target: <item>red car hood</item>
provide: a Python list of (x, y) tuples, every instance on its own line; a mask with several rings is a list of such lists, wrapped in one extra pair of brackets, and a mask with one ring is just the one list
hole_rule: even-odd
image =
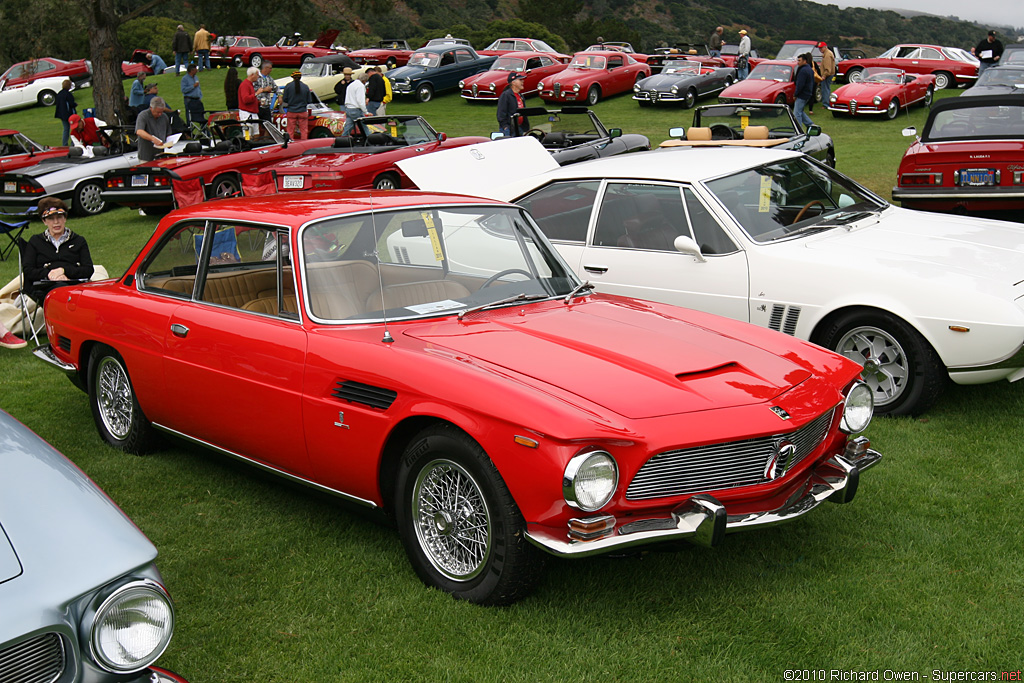
[(332, 46), (333, 42), (340, 32), (341, 31), (335, 29), (333, 30), (328, 30), (319, 35), (315, 42), (313, 43), (313, 47), (328, 49)]
[(763, 80), (759, 79), (755, 80), (749, 78), (727, 88), (720, 93), (720, 97), (733, 98), (731, 97), (741, 98), (758, 99), (767, 102), (771, 102), (775, 95), (783, 90), (790, 82), (781, 82), (773, 80)]
[(957, 164), (967, 166), (983, 165), (987, 162), (1019, 163), (1024, 156), (1024, 142), (1015, 140), (997, 141), (973, 141), (930, 143), (917, 143), (908, 150), (902, 164), (912, 163), (916, 166), (934, 164)]
[(878, 96), (884, 99), (890, 95), (895, 95), (897, 87), (893, 84), (877, 83), (851, 83), (841, 87), (836, 91), (837, 97), (840, 101), (848, 101), (854, 99), (860, 102), (871, 102), (873, 97)]
[(485, 88), (492, 83), (502, 87), (497, 90), (503, 89), (508, 83), (507, 79), (510, 72), (506, 71), (492, 70), (465, 79), (465, 83), (469, 85), (475, 84), (480, 88)]
[(597, 299), (568, 308), (559, 307), (521, 317), (514, 307), (505, 315), (499, 312), (472, 314), (463, 322), (453, 320), (408, 328), (404, 333), (432, 346), (441, 347), (577, 395), (628, 418), (636, 419), (764, 403), (805, 381), (812, 374), (800, 364), (737, 338), (645, 309), (626, 300)]

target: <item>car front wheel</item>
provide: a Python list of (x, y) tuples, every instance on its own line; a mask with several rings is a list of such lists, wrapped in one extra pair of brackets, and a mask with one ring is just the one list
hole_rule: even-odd
[(683, 103), (684, 108), (691, 109), (696, 103), (697, 99), (697, 95), (696, 91), (692, 87), (686, 91)]
[(424, 103), (429, 102), (433, 97), (434, 92), (432, 86), (428, 84), (422, 84), (417, 88), (416, 95), (419, 102)]
[(413, 568), (424, 583), (449, 593), (457, 598), (484, 605), (509, 604), (528, 594), (538, 580), (543, 567), (543, 555), (526, 540), (524, 519), (500, 475), (482, 448), (465, 433), (451, 425), (439, 425), (422, 431), (409, 445), (401, 459), (398, 471), (395, 512), (402, 541)]
[(600, 99), (601, 94), (600, 89), (597, 85), (592, 85), (589, 89), (587, 93), (587, 98), (586, 100), (589, 106), (593, 106), (597, 104)]
[(917, 415), (927, 410), (941, 394), (947, 374), (940, 358), (924, 337), (903, 320), (884, 311), (850, 313), (836, 320), (825, 333), (822, 345), (864, 365), (862, 377), (874, 393), (876, 414), (901, 415)]
[(898, 114), (899, 110), (899, 103), (897, 99), (893, 98), (890, 102), (886, 110), (885, 115), (887, 119), (891, 120), (896, 118)]
[(934, 96), (934, 87), (929, 86), (924, 97), (923, 104), (926, 108), (931, 106)]
[(109, 347), (97, 346), (92, 350), (89, 363), (90, 373), (89, 390), (90, 402), (95, 423), (102, 438), (110, 445), (117, 449), (136, 454), (144, 453), (152, 447), (155, 435), (151, 426), (138, 403), (132, 384), (123, 360), (119, 354)]

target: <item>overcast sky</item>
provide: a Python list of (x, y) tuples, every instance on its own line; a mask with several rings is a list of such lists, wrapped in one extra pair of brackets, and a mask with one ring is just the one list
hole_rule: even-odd
[(832, 0), (832, 2), (822, 2), (822, 4), (836, 4), (841, 7), (854, 6), (881, 9), (904, 9), (925, 12), (942, 16), (953, 15), (965, 20), (987, 23), (997, 22), (1002, 25), (1008, 25), (1016, 27), (1024, 27), (1024, 2), (1020, 0), (987, 0), (971, 2), (963, 0)]

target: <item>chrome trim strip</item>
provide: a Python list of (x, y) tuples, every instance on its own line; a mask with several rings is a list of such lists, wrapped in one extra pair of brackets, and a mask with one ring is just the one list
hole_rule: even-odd
[(801, 487), (801, 494), (796, 495), (777, 509), (743, 515), (724, 515), (724, 506), (708, 494), (697, 494), (672, 511), (670, 517), (641, 520), (621, 526), (612, 534), (595, 540), (585, 541), (570, 539), (566, 533), (560, 535), (537, 525), (528, 525), (525, 536), (534, 545), (555, 556), (576, 558), (604, 554), (666, 541), (686, 540), (703, 545), (714, 545), (726, 533), (784, 523), (808, 513), (826, 500), (842, 503), (852, 500), (856, 492), (860, 472), (877, 464), (883, 458), (879, 452), (869, 449), (852, 463), (839, 454), (818, 465), (808, 476), (809, 488)]
[(375, 502), (357, 497), (284, 471), (267, 464), (208, 442), (154, 422), (152, 426), (163, 431), (179, 437), (196, 444), (213, 450), (292, 481), (309, 487), (373, 509), (378, 507)]
[(990, 189), (980, 187), (972, 193), (965, 193), (956, 188), (946, 192), (931, 190), (920, 192), (905, 188), (893, 188), (892, 195), (893, 200), (940, 199), (947, 200), (958, 199), (981, 200), (995, 200), (1024, 198), (1024, 189), (1018, 190), (1003, 190), (997, 187)]
[(1018, 350), (1002, 360), (989, 364), (966, 366), (957, 366), (947, 368), (947, 372), (952, 373), (1019, 368), (1024, 367), (1024, 344)]
[(70, 377), (78, 375), (78, 368), (57, 358), (52, 349), (52, 345), (48, 343), (38, 347), (32, 351), (34, 356), (60, 370)]

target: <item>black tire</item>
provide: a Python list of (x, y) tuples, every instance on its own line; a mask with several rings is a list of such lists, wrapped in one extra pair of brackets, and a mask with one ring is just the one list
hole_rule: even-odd
[(102, 186), (100, 182), (96, 180), (88, 180), (81, 183), (75, 188), (73, 196), (72, 205), (73, 209), (78, 216), (90, 216), (98, 214), (103, 211), (106, 205), (101, 196)]
[(250, 57), (250, 65), (254, 67), (259, 68), (262, 66), (263, 60), (262, 56), (258, 53), (253, 53)]
[(734, 84), (735, 80), (732, 76), (727, 76), (725, 80), (725, 87), (727, 88)]
[(787, 104), (787, 100), (784, 93), (779, 93), (776, 97), (774, 101), (775, 104)]
[(386, 60), (385, 65), (389, 71), (397, 67), (397, 63), (396, 58), (390, 57)]
[(233, 63), (235, 67), (243, 67), (244, 63), (241, 57), (239, 56), (235, 56), (233, 60)]
[(934, 97), (934, 88), (930, 86), (926, 91), (926, 95), (923, 101), (923, 106), (926, 108), (930, 107), (933, 101)]
[(399, 176), (393, 172), (385, 172), (376, 177), (373, 184), (373, 189), (378, 190), (392, 190), (401, 188), (401, 184)]
[(893, 98), (890, 102), (886, 110), (885, 115), (887, 119), (892, 120), (898, 116), (900, 108), (898, 98)]
[(689, 88), (686, 93), (682, 104), (684, 108), (689, 109), (695, 105), (697, 101), (697, 93), (695, 89)]
[(310, 139), (319, 138), (329, 138), (334, 137), (330, 129), (325, 126), (316, 126), (310, 130), (309, 135)]
[(54, 105), (56, 100), (56, 93), (51, 90), (44, 90), (37, 94), (37, 101), (39, 105), (50, 107)]
[(300, 64), (300, 66), (305, 64), (309, 61), (314, 58), (314, 55), (308, 54), (306, 54), (301, 57)]
[(601, 94), (600, 88), (596, 85), (591, 85), (588, 91), (586, 99), (588, 106), (594, 106), (599, 102)]
[[(462, 431), (450, 425), (438, 425), (422, 431), (409, 445), (400, 461), (397, 474), (395, 512), (401, 539), (414, 570), (425, 584), (452, 594), (456, 598), (483, 605), (509, 604), (527, 595), (536, 584), (543, 569), (544, 555), (525, 539), (525, 521), (496, 468), (481, 447)], [(458, 505), (448, 504), (434, 496), (439, 492), (448, 492), (457, 487), (461, 494)]]
[(941, 71), (935, 73), (935, 89), (940, 90), (952, 87), (955, 85), (955, 79), (947, 72)]
[(142, 454), (153, 448), (157, 436), (139, 405), (123, 359), (117, 352), (107, 346), (97, 345), (91, 352), (89, 362), (89, 398), (93, 416), (100, 435), (110, 446), (129, 453)]
[(230, 175), (223, 175), (216, 178), (210, 187), (209, 198), (224, 198), (236, 196), (240, 195), (240, 184), (238, 179)]
[(425, 103), (431, 101), (433, 98), (434, 92), (433, 88), (430, 84), (424, 83), (417, 87), (416, 94), (417, 100), (421, 103)]
[(847, 71), (846, 78), (847, 82), (852, 83), (856, 83), (861, 81), (863, 77), (863, 68), (859, 67), (852, 67)]
[(886, 414), (896, 416), (921, 414), (933, 405), (943, 390), (947, 376), (946, 369), (934, 349), (916, 330), (903, 320), (885, 311), (861, 311), (848, 313), (836, 319), (829, 327), (822, 338), (822, 345), (865, 365), (862, 376), (874, 393), (876, 414)]

